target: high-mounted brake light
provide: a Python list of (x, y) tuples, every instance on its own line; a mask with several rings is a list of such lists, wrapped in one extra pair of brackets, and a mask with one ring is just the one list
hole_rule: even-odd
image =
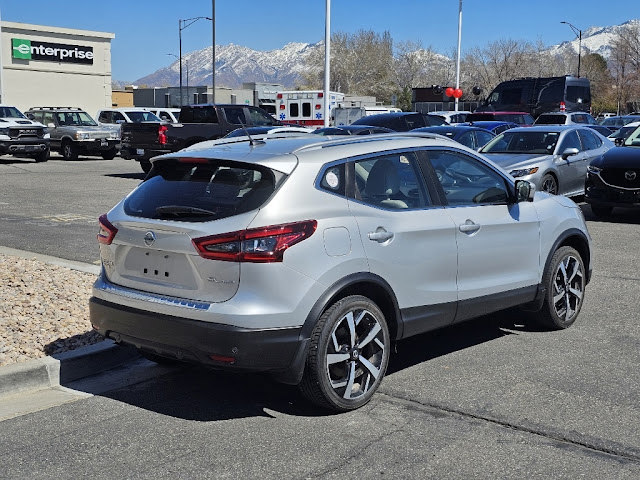
[(299, 222), (251, 229), (223, 234), (197, 238), (191, 241), (201, 257), (208, 259), (237, 262), (253, 262), (257, 263), (274, 262), (281, 262), (286, 249), (310, 237), (315, 231), (317, 227), (317, 220), (310, 220)]
[(167, 139), (166, 132), (169, 128), (165, 125), (160, 125), (158, 128), (158, 143), (161, 145), (166, 145), (167, 143)]
[(97, 238), (98, 242), (105, 245), (110, 245), (118, 231), (118, 229), (109, 222), (105, 213), (99, 217), (99, 225), (100, 229)]

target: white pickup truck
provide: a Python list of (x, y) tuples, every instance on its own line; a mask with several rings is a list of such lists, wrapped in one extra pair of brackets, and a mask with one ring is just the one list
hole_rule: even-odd
[(38, 122), (30, 120), (18, 109), (12, 106), (0, 105), (0, 155), (5, 154), (9, 154), (18, 157), (29, 157), (34, 158), (36, 162), (44, 162), (48, 160), (50, 148), (50, 136), (45, 126)]

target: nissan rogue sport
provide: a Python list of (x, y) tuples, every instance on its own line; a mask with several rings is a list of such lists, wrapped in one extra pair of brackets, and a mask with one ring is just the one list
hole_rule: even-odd
[(94, 329), (117, 342), (136, 346), (144, 356), (158, 361), (193, 362), (231, 370), (268, 372), (284, 383), (298, 384), (304, 396), (322, 407), (344, 412), (367, 404), (384, 377), (394, 341), (518, 305), (531, 312), (540, 323), (555, 330), (569, 327), (578, 317), (591, 271), (590, 238), (580, 209), (568, 198), (535, 191), (528, 182), (515, 179), (475, 151), (435, 134), (395, 133), (363, 137), (324, 137), (315, 135), (281, 138), (240, 137), (206, 142), (153, 159), (153, 167), (141, 184), (99, 220), (99, 243), (102, 265), (90, 302), (90, 316)]

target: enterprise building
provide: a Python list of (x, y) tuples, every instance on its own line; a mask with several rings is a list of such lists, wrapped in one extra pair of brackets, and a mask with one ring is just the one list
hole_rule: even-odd
[(112, 106), (111, 67), (111, 42), (115, 35), (110, 33), (2, 21), (0, 25), (0, 103), (15, 106), (24, 112), (31, 107), (44, 106), (67, 106), (80, 107), (93, 116), (101, 108)]

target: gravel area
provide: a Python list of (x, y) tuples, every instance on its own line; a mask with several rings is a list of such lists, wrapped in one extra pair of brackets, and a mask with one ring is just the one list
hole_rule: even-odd
[(95, 275), (35, 260), (0, 254), (0, 366), (6, 365), (71, 350), (101, 341), (103, 337), (93, 331), (89, 319), (88, 301), (91, 294), (91, 287), (95, 279)]

